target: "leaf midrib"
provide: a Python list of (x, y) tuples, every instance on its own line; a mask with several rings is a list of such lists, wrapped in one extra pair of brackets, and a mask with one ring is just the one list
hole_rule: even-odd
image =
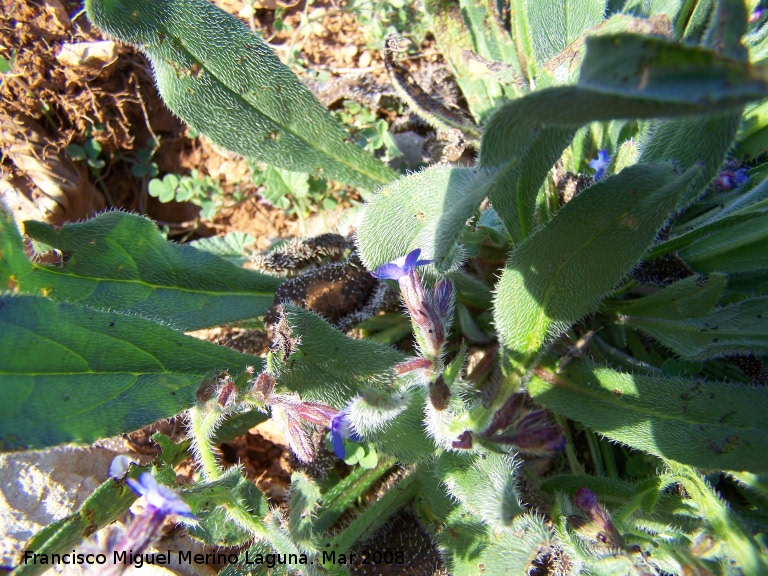
[(205, 295), (212, 297), (241, 296), (262, 297), (272, 297), (275, 292), (269, 291), (262, 292), (254, 291), (239, 291), (227, 290), (217, 291), (179, 286), (154, 284), (141, 279), (133, 279), (103, 278), (95, 276), (86, 276), (69, 271), (65, 268), (60, 270), (32, 263), (34, 269), (55, 275), (69, 277), (91, 282), (99, 283), (135, 284), (147, 287), (154, 291), (161, 290), (165, 290)]

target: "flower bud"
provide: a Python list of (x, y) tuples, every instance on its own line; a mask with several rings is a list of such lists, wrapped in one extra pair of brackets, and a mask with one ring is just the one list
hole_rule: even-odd
[(577, 490), (573, 497), (574, 504), (582, 511), (588, 513), (592, 511), (598, 504), (597, 498), (593, 492), (586, 487), (582, 487)]
[(467, 450), (471, 449), (473, 445), (473, 441), (471, 432), (467, 430), (460, 434), (456, 441), (451, 442), (454, 449), (463, 449)]
[(444, 410), (448, 407), (451, 394), (450, 388), (448, 387), (442, 374), (441, 373), (434, 382), (430, 383), (429, 388), (429, 399), (433, 407), (438, 411)]
[(251, 396), (257, 401), (263, 403), (268, 403), (270, 397), (272, 396), (276, 382), (274, 377), (266, 373), (261, 373), (254, 382), (251, 391)]
[(227, 409), (235, 403), (237, 394), (237, 388), (233, 381), (227, 381), (220, 389), (218, 394), (217, 403), (221, 409)]

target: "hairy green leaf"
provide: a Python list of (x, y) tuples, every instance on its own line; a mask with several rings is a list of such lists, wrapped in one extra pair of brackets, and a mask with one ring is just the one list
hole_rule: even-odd
[(472, 215), (486, 195), (491, 181), (486, 171), (444, 166), (436, 166), (403, 178), (384, 188), (367, 204), (362, 222), (357, 235), (361, 258), (370, 270), (405, 255), (415, 248), (423, 250), (421, 257), (435, 260), (434, 266), (442, 272), (458, 266), (462, 255), (455, 245), (468, 218)]
[(693, 360), (704, 360), (724, 357), (729, 355), (748, 354), (764, 355), (768, 353), (768, 297), (757, 297), (737, 302), (714, 310), (705, 315), (686, 319), (666, 318), (661, 314), (650, 317), (638, 317), (632, 316), (622, 319), (623, 324), (637, 328), (659, 340), (665, 345), (686, 358)]
[[(483, 136), (480, 167), (498, 168), (515, 159), (519, 162), (517, 170), (509, 170), (507, 178), (490, 192), (490, 198), (513, 238), (518, 242), (533, 232), (536, 195), (546, 175), (580, 126), (593, 121), (626, 118), (670, 117), (719, 112), (723, 115), (711, 121), (718, 130), (711, 145), (706, 144), (710, 137), (702, 138), (697, 127), (694, 131), (704, 148), (713, 150), (705, 159), (709, 179), (722, 161), (723, 145), (729, 145), (738, 126), (737, 116), (745, 102), (766, 97), (768, 93), (765, 70), (726, 58), (705, 49), (681, 46), (662, 39), (625, 34), (609, 36), (593, 36), (586, 39), (587, 50), (577, 86), (559, 86), (538, 91), (502, 106), (490, 120)], [(681, 149), (683, 138), (679, 129), (668, 137), (657, 137), (653, 155), (655, 161), (674, 159), (683, 162), (686, 169), (703, 158), (696, 145)], [(695, 197), (706, 179), (700, 175), (701, 184), (690, 194)], [(724, 114), (726, 109), (736, 109), (733, 113)], [(661, 151), (675, 153), (663, 157)]]
[(291, 479), (291, 495), (289, 503), (289, 517), (288, 528), (293, 541), (303, 552), (310, 553), (315, 550), (315, 546), (312, 542), (313, 534), (312, 524), (315, 512), (320, 496), (319, 487), (305, 473), (295, 472)]
[(695, 469), (670, 461), (666, 461), (672, 477), (680, 481), (684, 489), (694, 503), (701, 514), (712, 527), (716, 537), (724, 543), (727, 547), (734, 562), (744, 574), (764, 574), (768, 569), (768, 559), (766, 559), (765, 551), (756, 540), (745, 528), (736, 513), (730, 509), (711, 485)]
[(597, 308), (600, 298), (612, 289), (642, 256), (673, 209), (679, 197), (695, 175), (695, 170), (679, 176), (670, 165), (635, 165), (590, 187), (564, 206), (553, 219), (512, 252), (497, 287), (494, 318), (504, 345), (521, 358), (534, 356), (545, 341), (554, 337), (574, 322)]
[(768, 215), (763, 214), (759, 217), (745, 221), (717, 231), (710, 235), (698, 240), (686, 248), (680, 251), (679, 255), (696, 270), (704, 273), (708, 273), (717, 271), (731, 273), (747, 273), (768, 269)]
[(559, 54), (587, 30), (596, 26), (602, 21), (605, 10), (605, 0), (564, 0), (548, 1), (526, 0), (526, 15), (531, 36), (533, 40), (533, 49), (537, 63), (541, 66), (550, 59)]
[(611, 309), (623, 315), (670, 319), (681, 319), (697, 317), (706, 314), (717, 304), (725, 289), (728, 278), (725, 274), (713, 274), (709, 276), (692, 276), (676, 282), (656, 293), (633, 300), (617, 302), (611, 305)]
[(193, 338), (147, 320), (114, 312), (95, 311), (70, 304), (59, 304), (37, 296), (5, 296), (0, 296), (0, 413), (0, 449), (5, 450), (39, 448), (69, 442), (92, 442), (98, 439), (132, 431), (163, 418), (172, 416), (193, 405), (204, 376), (224, 368), (236, 374), (250, 364), (259, 369), (261, 363), (259, 359)]
[(544, 367), (536, 368), (528, 389), (538, 402), (587, 426), (611, 439), (662, 457), (705, 468), (762, 472), (768, 471), (768, 425), (764, 416), (768, 406), (768, 389), (687, 378), (621, 373), (584, 361), (573, 361), (560, 375)]
[(15, 275), (19, 290), (29, 293), (40, 292), (57, 301), (64, 301), (151, 318), (183, 330), (197, 329), (262, 315), (273, 302), (274, 292), (281, 280), (242, 268), (218, 256), (188, 246), (175, 244), (164, 239), (151, 221), (136, 215), (119, 212), (107, 212), (85, 222), (68, 224), (58, 229), (46, 224), (30, 221), (25, 223), (26, 232), (33, 238), (61, 251), (63, 262), (60, 266), (23, 262), (19, 256), (23, 251), (23, 243), (11, 221), (0, 220), (2, 248), (9, 251), (7, 270)]
[(192, 511), (200, 522), (188, 529), (190, 536), (212, 546), (229, 547), (241, 545), (253, 539), (254, 534), (232, 519), (243, 515), (252, 518), (253, 524), (260, 524), (270, 511), (265, 495), (252, 483), (243, 476), (238, 468), (230, 468), (219, 479), (197, 484), (185, 492), (185, 500), (191, 507)]
[(96, 25), (122, 41), (134, 44), (147, 54), (152, 63), (159, 91), (170, 108), (191, 126), (217, 143), (244, 156), (254, 158), (285, 169), (325, 176), (369, 191), (393, 178), (395, 173), (348, 139), (340, 125), (291, 71), (283, 64), (266, 44), (238, 19), (205, 0), (87, 0), (86, 5), (89, 17)]
[(482, 458), (479, 454), (461, 454), (445, 452), (438, 457), (438, 475), (452, 496), (456, 498), (468, 509), (495, 528), (509, 526), (522, 511), (515, 486), (515, 464), (510, 456), (494, 453), (484, 454)]
[(492, 533), (486, 524), (462, 507), (457, 507), (446, 519), (446, 529), (441, 530), (437, 537), (438, 544), (452, 576), (474, 576), (478, 574), (489, 576), (502, 576), (508, 574), (528, 574), (535, 569), (536, 563), (552, 543), (553, 535), (542, 519), (532, 514), (522, 514), (514, 518), (508, 527), (496, 528)]
[(318, 401), (340, 408), (365, 387), (372, 385), (380, 385), (394, 379), (393, 366), (405, 359), (404, 354), (388, 346), (369, 340), (357, 340), (349, 337), (335, 329), (315, 313), (293, 306), (286, 306), (287, 323), (291, 328), (291, 339), (298, 338), (296, 350), (287, 358), (286, 365), (279, 378), (281, 384), (298, 393), (305, 399)]

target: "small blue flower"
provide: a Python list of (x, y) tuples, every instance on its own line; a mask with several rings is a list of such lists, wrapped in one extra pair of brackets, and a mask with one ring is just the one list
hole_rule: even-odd
[(741, 186), (745, 184), (749, 181), (748, 168), (740, 168), (735, 172), (734, 177), (734, 181), (737, 187)]
[(362, 438), (358, 433), (353, 430), (348, 418), (349, 414), (349, 406), (338, 412), (332, 420), (330, 426), (330, 436), (334, 451), (340, 459), (345, 459), (345, 451), (344, 440), (348, 439), (354, 442), (361, 442)]
[(595, 170), (594, 180), (597, 181), (603, 178), (604, 175), (610, 164), (610, 158), (606, 150), (598, 150), (598, 157), (594, 159), (589, 162), (589, 167)]
[(184, 502), (178, 494), (168, 487), (158, 484), (150, 472), (145, 472), (140, 477), (138, 481), (130, 478), (126, 480), (127, 485), (138, 494), (145, 497), (150, 508), (154, 513), (163, 517), (173, 514), (191, 518), (195, 518), (190, 509), (189, 505)]
[(405, 256), (397, 259), (392, 262), (383, 264), (371, 273), (374, 277), (381, 279), (390, 279), (397, 280), (409, 274), (418, 267), (432, 263), (434, 260), (419, 260), (421, 249), (417, 248)]
[(715, 187), (723, 191), (729, 191), (744, 185), (749, 181), (748, 168), (741, 168), (737, 169), (733, 166), (726, 166), (715, 178), (713, 182)]

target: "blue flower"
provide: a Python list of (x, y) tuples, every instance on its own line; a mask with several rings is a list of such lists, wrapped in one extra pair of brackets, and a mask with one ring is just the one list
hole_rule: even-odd
[(196, 518), (191, 512), (189, 505), (184, 502), (178, 494), (168, 487), (158, 484), (150, 472), (145, 472), (140, 477), (138, 481), (130, 478), (126, 480), (127, 485), (138, 494), (145, 497), (150, 508), (154, 514), (164, 517), (173, 514), (192, 518)]
[(344, 440), (348, 439), (354, 442), (361, 442), (362, 438), (358, 433), (354, 431), (349, 420), (349, 407), (347, 407), (336, 414), (332, 420), (330, 426), (330, 436), (334, 451), (340, 459), (345, 459), (345, 451)]
[(392, 262), (386, 263), (380, 266), (371, 273), (374, 277), (381, 279), (390, 279), (397, 280), (409, 274), (418, 267), (432, 263), (434, 260), (419, 260), (421, 249), (417, 248), (405, 256), (397, 259)]
[(734, 181), (737, 187), (745, 184), (749, 181), (748, 168), (740, 168), (735, 172), (734, 177)]
[(603, 178), (604, 175), (610, 164), (610, 158), (606, 150), (598, 150), (598, 157), (594, 159), (589, 162), (589, 167), (595, 170), (594, 180), (597, 181)]
[(713, 182), (715, 187), (723, 191), (729, 191), (744, 185), (749, 181), (748, 168), (737, 168), (732, 165), (727, 165), (715, 178)]

